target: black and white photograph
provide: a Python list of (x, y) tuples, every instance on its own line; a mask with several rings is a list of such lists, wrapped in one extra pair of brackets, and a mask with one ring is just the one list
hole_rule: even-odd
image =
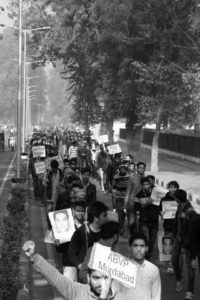
[(192, 300), (200, 300), (200, 0), (0, 0), (0, 300)]

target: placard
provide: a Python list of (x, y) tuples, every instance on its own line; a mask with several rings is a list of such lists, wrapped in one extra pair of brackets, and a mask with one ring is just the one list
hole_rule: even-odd
[(192, 194), (192, 199), (191, 203), (194, 209), (197, 214), (200, 214), (200, 195), (196, 194)]
[(136, 264), (129, 259), (115, 252), (111, 251), (111, 248), (103, 246), (99, 243), (95, 243), (93, 246), (88, 267), (95, 270), (109, 274), (113, 279), (117, 280), (122, 283), (122, 284), (131, 288), (135, 288), (136, 287), (138, 267)]
[(115, 144), (113, 145), (107, 146), (109, 153), (109, 154), (113, 155), (117, 153), (121, 153), (122, 152), (121, 148), (119, 144)]
[(175, 218), (178, 204), (176, 201), (162, 201), (162, 213), (163, 219), (173, 219)]
[(51, 157), (46, 159), (46, 169), (49, 170), (51, 169), (51, 161), (56, 160), (57, 160), (59, 164), (59, 167), (62, 171), (64, 167), (64, 165), (63, 160), (61, 155), (56, 155), (58, 156)]
[(168, 190), (162, 187), (157, 186), (156, 185), (153, 189), (151, 194), (152, 204), (158, 206), (160, 205), (161, 198), (163, 198), (166, 194), (168, 191)]
[(33, 148), (32, 146), (33, 158), (40, 157), (45, 158), (46, 156), (46, 151), (45, 146), (34, 146)]
[(103, 136), (99, 136), (97, 139), (99, 144), (106, 143), (108, 143), (108, 135), (101, 135)]
[(166, 262), (171, 261), (172, 252), (173, 244), (173, 237), (169, 236), (159, 236), (158, 239), (159, 258), (160, 261), (162, 262)]
[(44, 174), (45, 172), (45, 168), (46, 170), (45, 166), (45, 162), (44, 161), (42, 162), (38, 162), (34, 164), (36, 173), (36, 175), (40, 174)]
[(64, 209), (62, 210), (50, 212), (48, 213), (49, 217), (52, 227), (53, 233), (56, 240), (57, 238), (60, 242), (60, 244), (70, 241), (73, 234), (75, 230), (74, 222), (71, 209)]

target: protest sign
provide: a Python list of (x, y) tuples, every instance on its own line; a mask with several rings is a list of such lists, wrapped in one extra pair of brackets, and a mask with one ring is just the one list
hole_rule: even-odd
[(54, 237), (60, 241), (60, 244), (70, 241), (73, 234), (75, 230), (74, 222), (71, 209), (65, 209), (57, 211), (49, 212), (49, 218), (52, 226)]
[(163, 219), (174, 219), (176, 214), (177, 208), (178, 205), (176, 201), (163, 201), (162, 204), (162, 213)]
[(196, 194), (192, 194), (192, 202), (191, 203), (194, 209), (197, 214), (200, 214), (200, 195)]
[(33, 148), (32, 146), (33, 158), (39, 157), (41, 157), (45, 158), (46, 156), (46, 151), (45, 146), (34, 146)]
[(122, 152), (121, 148), (119, 144), (113, 144), (115, 145), (111, 145), (107, 147), (109, 152), (109, 154), (113, 155), (117, 153), (121, 153)]
[(160, 261), (163, 262), (171, 261), (172, 250), (173, 246), (173, 237), (169, 236), (159, 236), (158, 239), (159, 258)]
[(59, 168), (62, 169), (64, 168), (64, 165), (63, 160), (61, 155), (56, 155), (58, 156), (51, 157), (46, 159), (46, 169), (49, 170), (51, 169), (51, 161), (56, 160), (57, 160), (59, 164)]
[(133, 288), (137, 287), (136, 286), (138, 267), (136, 264), (129, 259), (115, 252), (111, 251), (112, 250), (108, 247), (103, 246), (99, 243), (95, 243), (93, 247), (90, 259), (88, 266), (89, 268), (110, 274), (111, 278), (117, 280), (126, 286)]
[(42, 162), (38, 162), (34, 164), (36, 173), (37, 175), (40, 174), (44, 174), (45, 172), (45, 162), (44, 161)]
[(152, 204), (158, 206), (160, 205), (160, 201), (162, 197), (163, 198), (166, 194), (168, 192), (165, 188), (157, 186), (156, 185), (153, 189), (151, 194)]
[(106, 143), (108, 143), (108, 135), (101, 135), (103, 136), (99, 136), (97, 139), (99, 144)]

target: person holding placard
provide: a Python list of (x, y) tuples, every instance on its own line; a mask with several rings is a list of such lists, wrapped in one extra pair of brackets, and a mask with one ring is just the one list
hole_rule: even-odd
[(104, 223), (106, 223), (107, 219), (107, 213), (108, 209), (106, 205), (100, 201), (96, 201), (92, 203), (91, 204), (88, 209), (88, 224), (85, 224), (77, 230), (75, 232), (72, 237), (68, 253), (71, 261), (73, 265), (77, 267), (77, 269), (81, 269), (87, 250), (90, 247), (101, 238), (101, 228)]
[(158, 267), (153, 264), (145, 259), (145, 257), (148, 251), (148, 242), (147, 238), (144, 234), (139, 232), (140, 233), (134, 233), (131, 237), (129, 241), (130, 249), (130, 255), (131, 253), (130, 259), (138, 265), (137, 279), (136, 288), (123, 288), (121, 295), (121, 299), (128, 300), (157, 300), (161, 300), (161, 284), (160, 273)]
[[(175, 225), (175, 216), (172, 218), (166, 218), (165, 213), (166, 212), (162, 209), (166, 206), (166, 204), (174, 203), (175, 206), (177, 206), (177, 201), (175, 197), (175, 192), (179, 189), (179, 185), (178, 182), (174, 181), (172, 181), (168, 183), (167, 187), (169, 191), (166, 193), (165, 197), (161, 198), (160, 207), (161, 212), (162, 212), (163, 223), (164, 235), (167, 236), (172, 237), (173, 235), (173, 229)], [(167, 273), (169, 274), (173, 274), (174, 272), (173, 268), (170, 260), (170, 262), (167, 263)]]
[(151, 184), (148, 177), (143, 177), (141, 180), (142, 189), (136, 194), (135, 199), (134, 210), (135, 212), (139, 212), (139, 222), (138, 226), (140, 231), (144, 233), (146, 235), (149, 242), (149, 246), (148, 257), (150, 258), (152, 254), (154, 245), (157, 237), (159, 221), (159, 216), (160, 210), (159, 206), (154, 205), (153, 206), (151, 197), (152, 189)]
[[(56, 239), (55, 241), (56, 249), (58, 253), (62, 253), (62, 258), (63, 272), (64, 276), (70, 280), (75, 281), (77, 281), (77, 268), (73, 266), (69, 259), (68, 255), (69, 245), (70, 247), (70, 242), (66, 242), (62, 244), (61, 244), (59, 239)], [(84, 201), (79, 201), (81, 202), (75, 202), (73, 205), (73, 209), (72, 207), (74, 222), (75, 228), (76, 230), (83, 225), (86, 209), (86, 205)]]
[(106, 275), (105, 273), (89, 269), (87, 277), (88, 281), (88, 284), (83, 284), (72, 281), (68, 279), (63, 275), (54, 267), (50, 264), (41, 256), (36, 252), (36, 244), (32, 241), (28, 241), (24, 243), (22, 248), (25, 254), (32, 264), (35, 270), (41, 273), (48, 281), (52, 286), (54, 286), (64, 299), (69, 300), (121, 300), (122, 295), (118, 296), (118, 292), (114, 290), (111, 286), (111, 280), (110, 276)]
[[(169, 191), (166, 193), (165, 197), (162, 198), (160, 204), (160, 209), (162, 212), (163, 208), (163, 204), (166, 202), (172, 202), (177, 203), (177, 201), (175, 197), (175, 192), (179, 189), (179, 185), (176, 181), (172, 181), (168, 183), (167, 187)], [(174, 218), (168, 219), (164, 219), (163, 223), (164, 235), (167, 235), (172, 236), (173, 234), (173, 230), (175, 223), (175, 216)]]

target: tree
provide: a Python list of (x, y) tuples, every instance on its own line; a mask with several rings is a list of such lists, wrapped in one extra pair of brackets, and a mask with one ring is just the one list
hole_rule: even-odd
[[(17, 39), (13, 34), (13, 29), (5, 29), (3, 33), (3, 37), (0, 41), (0, 66), (1, 64), (0, 73), (0, 104), (2, 109), (0, 111), (0, 115), (2, 122), (15, 122), (17, 115), (16, 110), (17, 112), (17, 94), (18, 72), (18, 66), (16, 61), (18, 52), (17, 48), (17, 43), (18, 43)], [(16, 47), (13, 47), (14, 44)]]

